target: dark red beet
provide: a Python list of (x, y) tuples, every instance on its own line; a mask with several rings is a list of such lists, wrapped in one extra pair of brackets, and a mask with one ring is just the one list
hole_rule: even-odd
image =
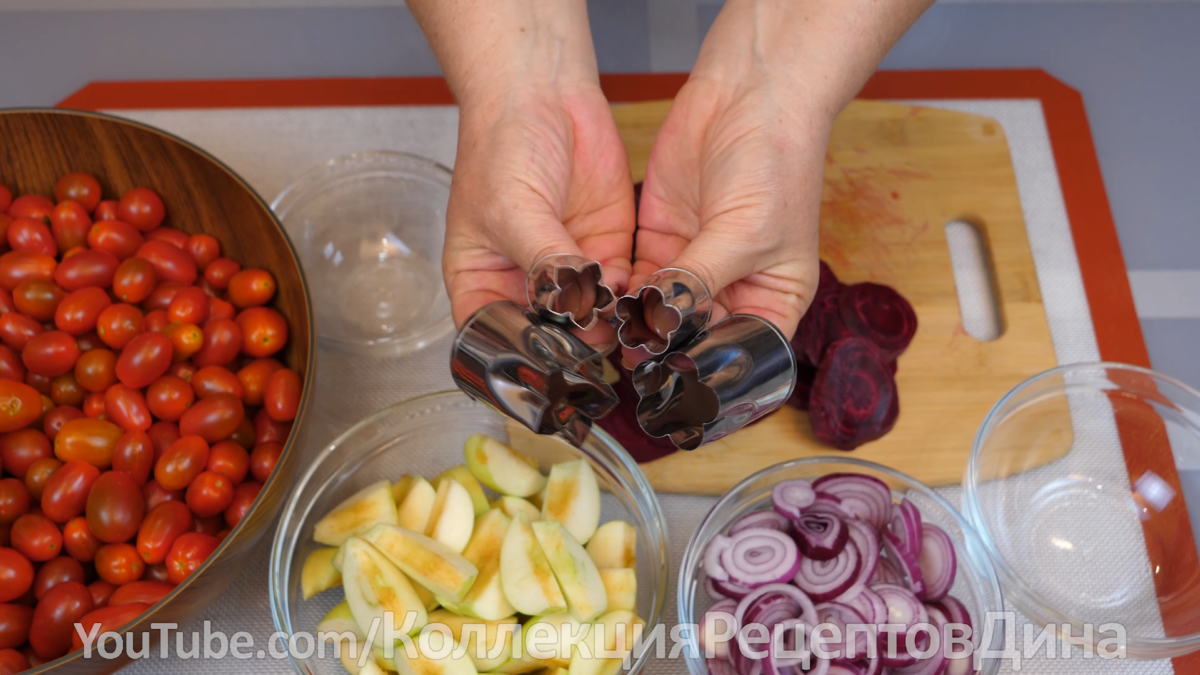
[(898, 394), (889, 361), (871, 341), (858, 337), (849, 337), (838, 340), (829, 346), (818, 369), (810, 397), (809, 415), (813, 430), (817, 438), (838, 449), (849, 450), (881, 437), (893, 428), (899, 413)]
[(792, 394), (786, 403), (800, 410), (808, 410), (810, 394), (817, 371), (817, 367), (810, 363), (801, 353), (797, 351), (797, 381)]
[(819, 289), (812, 303), (799, 324), (793, 343), (794, 351), (803, 353), (810, 363), (820, 364), (827, 347), (835, 340), (852, 335), (842, 321), (839, 304), (839, 289), (835, 288)]
[(843, 286), (840, 291), (838, 300), (841, 323), (853, 334), (868, 339), (878, 347), (888, 359), (895, 359), (904, 351), (911, 341), (917, 329), (917, 318), (911, 304), (891, 287), (869, 282)]
[(821, 260), (819, 263), (819, 281), (818, 290), (825, 288), (840, 286), (840, 282), (835, 274), (830, 267), (825, 261)]
[(620, 360), (620, 350), (616, 350), (608, 359), (621, 375), (621, 379), (612, 386), (620, 401), (617, 407), (595, 424), (613, 436), (616, 441), (626, 449), (634, 460), (640, 463), (650, 461), (674, 453), (677, 449), (668, 437), (656, 438), (647, 435), (638, 424), (636, 408), (640, 399), (632, 384), (631, 373), (622, 366)]

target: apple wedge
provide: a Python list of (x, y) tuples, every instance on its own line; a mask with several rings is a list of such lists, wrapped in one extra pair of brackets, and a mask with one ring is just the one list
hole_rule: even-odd
[(461, 601), (474, 582), (479, 570), (465, 558), (438, 541), (418, 533), (393, 525), (379, 525), (362, 534), (361, 538), (370, 543), (412, 581), (426, 588), (435, 595), (448, 598), (455, 602)]
[(542, 508), (542, 520), (556, 521), (564, 525), (580, 544), (587, 544), (599, 525), (601, 507), (599, 486), (593, 469), (584, 459), (552, 465)]
[[(361, 627), (370, 627), (373, 621), (383, 621), (388, 617), (396, 629), (404, 628), (407, 617), (411, 615), (414, 619), (410, 632), (418, 632), (427, 622), (427, 612), (406, 576), (379, 551), (367, 542), (357, 537), (351, 537), (344, 543), (343, 578), (346, 600), (356, 623)], [(375, 639), (381, 640), (387, 631), (379, 630)]]
[(637, 583), (636, 570), (629, 568), (620, 568), (616, 569), (602, 569), (598, 571), (603, 582), (607, 597), (609, 610), (636, 610), (637, 598)]
[(470, 495), (473, 503), (475, 515), (481, 515), (490, 508), (487, 496), (480, 483), (465, 465), (458, 465), (447, 470), (437, 476), (431, 483), (436, 490), (445, 479), (453, 479), (462, 485)]
[(588, 631), (588, 626), (580, 622), (569, 612), (561, 612), (556, 614), (531, 618), (522, 629), (524, 652), (534, 658), (544, 661), (549, 666), (565, 668), (569, 665), (575, 644), (581, 640)]
[(348, 537), (365, 531), (376, 524), (397, 524), (396, 506), (393, 499), (391, 485), (385, 480), (373, 484), (361, 490), (342, 502), (324, 517), (315, 524), (313, 537), (316, 542), (330, 546), (340, 546)]
[[(459, 615), (444, 609), (430, 613), (429, 626), (443, 625), (449, 628), (454, 639), (465, 646), (469, 656), (479, 672), (487, 672), (504, 664), (511, 656), (514, 636), (519, 634), (519, 624), (515, 616), (493, 621), (483, 621), (477, 618)], [(482, 628), (484, 643), (479, 645), (479, 632)]]
[(408, 474), (403, 475), (392, 484), (392, 490), (394, 503), (398, 506), (403, 503), (415, 480), (416, 476)]
[(636, 568), (637, 534), (635, 528), (625, 521), (615, 520), (604, 523), (598, 528), (588, 542), (586, 548), (593, 561), (599, 569)]
[(500, 557), (498, 553), (484, 563), (474, 584), (461, 602), (456, 603), (446, 598), (439, 598), (442, 605), (453, 612), (485, 620), (498, 620), (516, 613), (516, 610), (508, 600), (503, 590), (500, 571)]
[(607, 610), (607, 596), (604, 583), (595, 565), (583, 546), (571, 535), (561, 523), (550, 521), (539, 521), (531, 525), (533, 531), (566, 600), (569, 612), (580, 622), (590, 622)]
[(472, 534), (475, 517), (474, 506), (468, 491), (454, 479), (443, 479), (436, 491), (435, 499), (424, 534), (459, 553), (464, 549)]
[(481, 569), (487, 561), (498, 559), (504, 538), (512, 520), (499, 509), (493, 508), (476, 519), (474, 529), (470, 540), (462, 552), (463, 557)]
[[(397, 666), (403, 667), (400, 662), (404, 661), (412, 675), (478, 675), (478, 671), (466, 651), (458, 648), (458, 642), (441, 630), (433, 630), (413, 643), (418, 647), (415, 658), (409, 658), (403, 649), (397, 650)], [(428, 654), (420, 648), (422, 641), (428, 641)]]
[(355, 622), (347, 602), (344, 600), (332, 608), (318, 624), (315, 637), (318, 642), (334, 646), (337, 655), (346, 670), (352, 675), (360, 675), (361, 669), (357, 662), (359, 651), (367, 648), (365, 644), (366, 637)]
[(301, 574), (302, 597), (306, 600), (324, 591), (342, 585), (342, 576), (340, 572), (333, 564), (333, 560), (339, 549), (335, 547), (325, 547), (316, 550), (309, 554), (304, 563)]
[(536, 461), (518, 452), (502, 442), (481, 434), (475, 434), (468, 439), (464, 447), (464, 453), (466, 464), (470, 471), (481, 483), (502, 494), (520, 497), (527, 497), (540, 491), (547, 481), (540, 471)]
[(512, 520), (504, 539), (500, 554), (500, 578), (503, 591), (510, 604), (520, 613), (533, 616), (560, 612), (567, 609), (566, 601), (548, 561), (526, 516), (519, 512)]
[(498, 508), (511, 518), (515, 516), (517, 512), (524, 512), (529, 520), (533, 522), (541, 520), (541, 510), (526, 499), (504, 495), (492, 502), (492, 508)]
[(615, 675), (621, 669), (623, 657), (632, 653), (641, 634), (644, 623), (629, 610), (615, 610), (604, 614), (593, 624), (585, 637), (577, 644), (568, 669), (571, 675)]
[(436, 491), (428, 481), (419, 476), (414, 476), (408, 492), (403, 502), (398, 505), (396, 522), (392, 523), (416, 532), (425, 532), (436, 500)]

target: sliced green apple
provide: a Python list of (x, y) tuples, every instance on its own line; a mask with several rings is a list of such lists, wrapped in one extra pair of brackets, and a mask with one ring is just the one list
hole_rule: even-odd
[(464, 558), (481, 568), (485, 562), (494, 558), (498, 558), (501, 547), (511, 521), (500, 509), (493, 508), (476, 519), (473, 532), (470, 540), (462, 552)]
[[(427, 622), (427, 612), (408, 579), (386, 556), (367, 542), (357, 537), (351, 537), (344, 543), (343, 578), (346, 599), (355, 621), (364, 632), (376, 621), (383, 621), (388, 617), (396, 629), (404, 628), (407, 616), (413, 616), (412, 632), (419, 631)], [(386, 631), (379, 630), (376, 639), (381, 641)]]
[[(415, 658), (404, 657), (399, 660), (404, 660), (413, 675), (477, 675), (478, 671), (466, 651), (458, 648), (458, 642), (440, 630), (428, 631), (427, 636), (413, 642), (419, 647)], [(421, 651), (420, 646), (421, 640), (427, 640), (429, 649), (428, 653)], [(398, 656), (405, 653), (401, 650), (397, 652)]]
[(637, 534), (635, 528), (625, 521), (614, 520), (605, 523), (597, 529), (587, 544), (587, 551), (599, 569), (636, 568)]
[(537, 462), (499, 441), (481, 434), (475, 434), (468, 439), (464, 447), (464, 454), (467, 466), (471, 472), (481, 483), (502, 494), (520, 497), (526, 497), (535, 494), (544, 487), (546, 480), (538, 468)]
[(457, 553), (464, 549), (471, 536), (474, 527), (475, 513), (471, 498), (465, 487), (453, 479), (444, 479), (436, 490), (435, 499), (424, 534), (429, 537), (445, 545)]
[(641, 633), (644, 623), (631, 612), (627, 610), (614, 610), (603, 615), (593, 624), (585, 637), (578, 643), (568, 668), (571, 675), (615, 675), (621, 669), (623, 657), (632, 652)]
[(415, 475), (403, 502), (399, 504), (397, 511), (397, 521), (393, 523), (410, 530), (423, 533), (427, 528), (436, 498), (436, 491), (428, 481), (419, 476)]
[(309, 554), (304, 563), (301, 574), (302, 597), (306, 600), (324, 591), (342, 585), (342, 576), (340, 572), (332, 563), (338, 551), (336, 547), (325, 547), (316, 550)]
[(556, 614), (531, 618), (522, 629), (524, 652), (535, 658), (545, 661), (549, 667), (568, 667), (573, 651), (574, 645), (586, 635), (588, 627), (579, 621), (569, 612), (561, 612)]
[(594, 472), (587, 460), (576, 460), (554, 465), (551, 469), (542, 508), (542, 519), (562, 523), (580, 544), (587, 544), (599, 525), (601, 507), (599, 486)]
[(567, 609), (566, 602), (558, 583), (528, 519), (523, 513), (519, 513), (512, 520), (504, 539), (500, 554), (500, 578), (503, 591), (510, 604), (520, 613), (533, 616), (560, 612)]
[(550, 521), (540, 521), (530, 525), (557, 580), (570, 612), (580, 622), (589, 622), (607, 610), (607, 596), (604, 583), (595, 565), (583, 546), (573, 537), (561, 523)]
[(379, 525), (362, 534), (362, 538), (371, 544), (413, 581), (436, 595), (448, 598), (456, 602), (461, 601), (474, 582), (478, 574), (478, 569), (462, 556), (436, 540), (404, 528), (390, 525)]
[(403, 475), (392, 484), (393, 499), (395, 504), (398, 506), (403, 503), (415, 480), (416, 476), (408, 474)]
[[(502, 665), (511, 657), (514, 636), (519, 635), (519, 624), (515, 616), (493, 621), (484, 621), (474, 617), (460, 615), (443, 609), (430, 613), (429, 625), (443, 625), (449, 628), (455, 640), (465, 645), (468, 654), (479, 671), (486, 672)], [(479, 633), (482, 628), (484, 643), (479, 645)]]
[(350, 536), (362, 532), (379, 523), (397, 524), (396, 508), (392, 495), (391, 485), (385, 479), (366, 487), (342, 502), (324, 517), (315, 524), (313, 537), (319, 543), (331, 546), (339, 546)]
[(508, 600), (503, 590), (500, 571), (501, 567), (499, 552), (490, 559), (485, 561), (474, 584), (461, 602), (457, 603), (445, 598), (439, 598), (441, 604), (451, 611), (485, 620), (498, 620), (516, 613), (516, 610)]
[(636, 610), (637, 598), (637, 583), (636, 570), (629, 568), (619, 568), (617, 569), (601, 569), (599, 573), (603, 581), (608, 601), (608, 610)]
[(445, 471), (433, 480), (432, 484), (435, 489), (439, 488), (442, 481), (452, 479), (460, 483), (470, 493), (476, 517), (490, 509), (487, 496), (480, 483), (465, 465), (458, 465)]
[(541, 519), (541, 513), (540, 509), (527, 500), (522, 498), (504, 495), (498, 498), (492, 504), (492, 508), (498, 508), (511, 518), (518, 512), (524, 512), (531, 522), (537, 521)]

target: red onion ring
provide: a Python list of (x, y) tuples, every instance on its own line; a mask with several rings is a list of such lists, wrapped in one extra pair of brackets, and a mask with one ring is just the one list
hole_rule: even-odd
[(747, 529), (771, 529), (786, 532), (790, 522), (785, 516), (773, 510), (762, 510), (749, 513), (736, 520), (729, 528), (728, 534), (733, 535)]
[[(781, 658), (777, 656), (785, 647), (786, 637), (789, 631), (794, 635), (797, 629), (803, 632), (805, 644), (809, 643), (807, 637), (811, 632), (812, 626), (799, 619), (794, 618), (785, 620), (775, 625), (771, 633), (771, 640), (766, 658), (764, 662), (763, 675), (827, 675), (830, 662), (813, 656), (810, 649), (805, 649), (809, 663), (807, 671), (802, 668), (806, 656)], [(796, 643), (793, 638), (790, 646), (795, 649)]]
[(895, 569), (902, 576), (903, 585), (913, 592), (920, 601), (926, 597), (926, 588), (922, 572), (915, 554), (908, 553), (903, 544), (890, 530), (883, 533), (884, 546)]
[(721, 563), (721, 554), (732, 545), (732, 540), (728, 537), (718, 534), (707, 544), (703, 560), (705, 572), (709, 579), (716, 581), (725, 581), (729, 579), (728, 572)]
[(726, 599), (730, 597), (722, 593), (717, 589), (714, 580), (710, 578), (705, 580), (704, 585), (706, 592), (710, 599), (717, 601)]
[(870, 583), (881, 559), (879, 542), (877, 533), (865, 522), (855, 519), (843, 521), (848, 531), (849, 543), (858, 549), (860, 560), (860, 570), (857, 578), (852, 586), (840, 596), (838, 600), (845, 600), (853, 597), (864, 587)]
[(841, 656), (833, 658), (834, 662), (851, 661), (863, 658), (867, 655), (869, 642), (874, 639), (874, 631), (864, 632), (855, 632), (855, 639), (853, 645), (849, 643), (848, 625), (870, 625), (860, 612), (851, 606), (846, 604), (835, 602), (829, 602), (816, 605), (818, 616), (818, 625), (829, 624), (837, 626), (842, 634), (841, 642), (835, 644), (841, 652)]
[(935, 602), (929, 603), (929, 605), (938, 609), (945, 615), (949, 624), (962, 624), (974, 628), (969, 611), (964, 604), (955, 597), (948, 595)]
[(924, 606), (909, 589), (897, 585), (879, 584), (871, 588), (882, 598), (887, 607), (888, 612), (887, 623), (904, 625), (906, 631), (918, 624), (928, 622), (928, 614)]
[(860, 566), (860, 558), (857, 548), (853, 546), (845, 546), (839, 555), (829, 560), (819, 561), (808, 558), (803, 559), (793, 580), (795, 584), (816, 602), (823, 602), (834, 599), (849, 589), (856, 581)]
[(956, 553), (952, 539), (940, 528), (932, 524), (924, 524), (920, 548), (917, 558), (926, 592), (926, 600), (936, 600), (942, 598), (950, 591), (955, 579), (957, 567)]
[(892, 498), (890, 489), (879, 479), (864, 474), (836, 473), (823, 476), (813, 482), (813, 486), (819, 493), (823, 492), (839, 498), (841, 508), (848, 513), (869, 523), (878, 531), (885, 527), (891, 515)]
[(843, 602), (854, 609), (865, 618), (866, 622), (872, 624), (886, 623), (888, 611), (885, 601), (873, 590), (869, 587), (864, 587), (856, 596)]
[(842, 519), (832, 513), (802, 513), (792, 523), (792, 531), (801, 553), (806, 556), (818, 560), (828, 560), (837, 556), (846, 544), (849, 536), (848, 528), (843, 524)]
[(769, 594), (775, 594), (780, 595), (790, 600), (796, 608), (790, 618), (800, 618), (811, 625), (815, 625), (817, 617), (815, 606), (810, 598), (798, 588), (789, 584), (780, 583), (767, 585), (756, 589), (740, 601), (734, 615), (740, 627), (747, 625), (746, 615), (751, 606)]
[(795, 542), (785, 534), (775, 530), (763, 529), (748, 529), (729, 537), (731, 544), (720, 551), (720, 562), (729, 579), (742, 585), (754, 588), (764, 585), (786, 581), (795, 575), (800, 564), (800, 556)]
[(907, 498), (892, 507), (892, 515), (887, 529), (903, 544), (903, 550), (915, 559), (919, 552), (922, 540), (922, 521), (919, 509)]
[(707, 656), (710, 646), (712, 655), (722, 658), (728, 658), (730, 651), (730, 639), (718, 642), (713, 641), (713, 637), (709, 635), (710, 631), (714, 631), (717, 626), (716, 621), (722, 621), (727, 622), (733, 626), (736, 632), (738, 625), (734, 616), (737, 606), (737, 601), (726, 599), (713, 604), (703, 615), (698, 633), (698, 643), (702, 654)]
[(793, 520), (799, 517), (802, 511), (814, 503), (816, 495), (812, 484), (803, 479), (782, 480), (774, 485), (771, 495), (772, 505), (777, 512)]
[(877, 584), (881, 583), (885, 584), (906, 585), (906, 581), (904, 576), (890, 559), (886, 558), (880, 558), (875, 572), (869, 581), (869, 584)]
[(710, 675), (739, 675), (732, 662), (725, 658), (715, 659), (706, 659), (706, 665)]
[(716, 591), (731, 599), (738, 600), (742, 599), (754, 590), (732, 581), (717, 581), (712, 583)]

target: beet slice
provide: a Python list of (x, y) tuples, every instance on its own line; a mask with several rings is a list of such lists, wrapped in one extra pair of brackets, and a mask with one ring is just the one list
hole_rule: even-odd
[(837, 340), (829, 346), (817, 372), (810, 397), (809, 415), (813, 430), (817, 438), (838, 449), (849, 450), (881, 437), (893, 428), (899, 413), (899, 403), (896, 385), (889, 366), (889, 359), (869, 340), (855, 336)]
[(594, 423), (607, 432), (628, 451), (631, 457), (639, 463), (651, 461), (678, 451), (669, 437), (655, 438), (648, 435), (641, 429), (637, 419), (637, 408), (640, 398), (633, 386), (631, 372), (621, 364), (621, 353), (618, 348), (608, 357), (610, 362), (621, 375), (621, 379), (612, 386), (619, 399), (619, 404), (607, 415)]
[(797, 351), (797, 381), (792, 394), (786, 403), (800, 410), (808, 410), (811, 389), (817, 373), (817, 367), (811, 363), (803, 356), (803, 352)]
[(888, 359), (895, 359), (907, 348), (917, 329), (917, 318), (911, 304), (893, 288), (879, 284), (867, 282), (842, 286), (838, 297), (840, 318), (845, 328), (853, 334), (867, 339), (874, 343)]
[(812, 303), (799, 324), (793, 344), (795, 351), (802, 352), (810, 363), (819, 365), (828, 346), (838, 339), (852, 335), (841, 319), (840, 304), (840, 283), (837, 288), (829, 287), (825, 289), (819, 289)]

